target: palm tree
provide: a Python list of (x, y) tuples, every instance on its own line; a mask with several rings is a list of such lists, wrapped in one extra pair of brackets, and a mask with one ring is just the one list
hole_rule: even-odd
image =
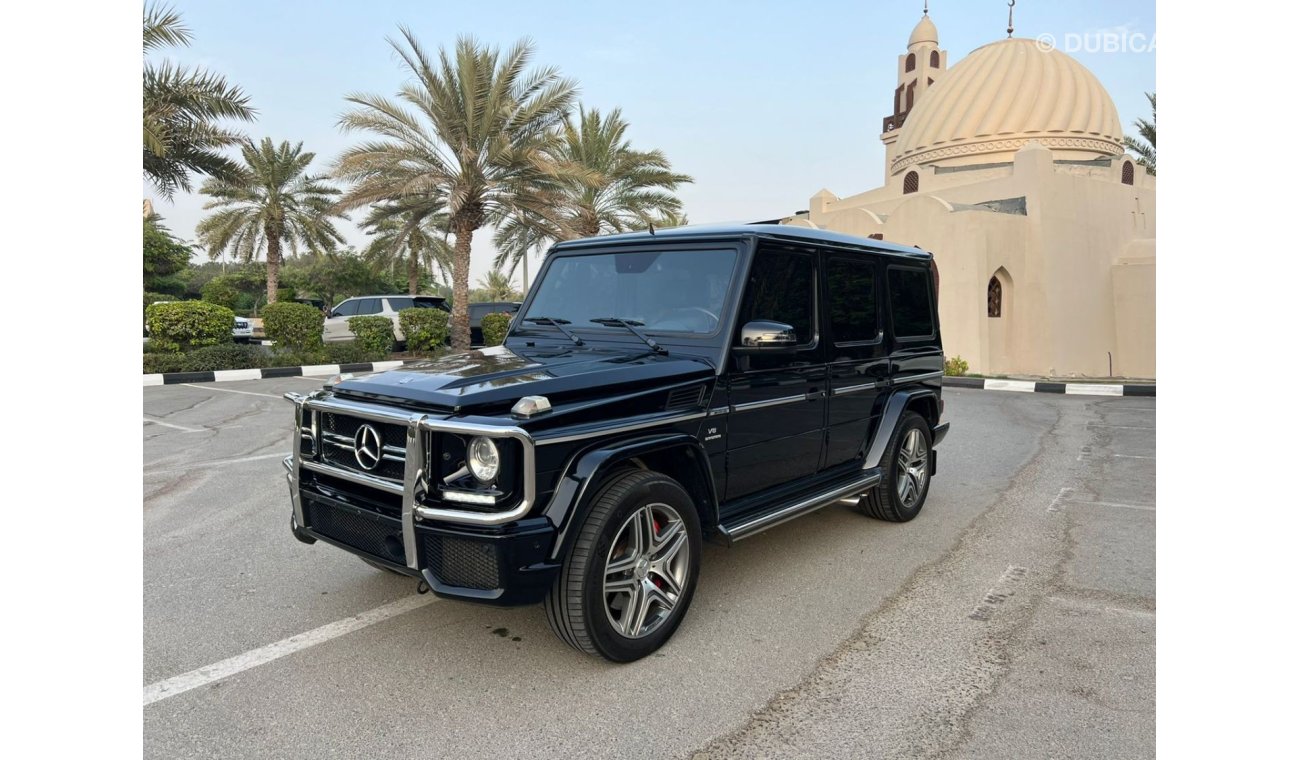
[(674, 219), (681, 213), (681, 201), (672, 193), (679, 184), (693, 182), (690, 176), (673, 172), (670, 162), (660, 150), (644, 151), (633, 150), (625, 136), (628, 125), (617, 108), (602, 118), (600, 110), (580, 108), (576, 121), (566, 116), (558, 159), (586, 170), (587, 177), (575, 177), (566, 182), (559, 224), (535, 215), (521, 214), (513, 217), (500, 227), (494, 242), (500, 252), (493, 264), (498, 267), (508, 266), (510, 273), (527, 252), (558, 240), (645, 228), (663, 218)]
[(394, 272), (400, 265), (405, 264), (409, 293), (415, 296), (418, 292), (422, 266), (432, 272), (437, 270), (444, 280), (452, 262), (451, 248), (445, 240), (446, 213), (426, 214), (420, 205), (413, 209), (404, 208), (399, 202), (373, 205), (369, 214), (360, 226), (374, 236), (361, 254), (372, 265)]
[(628, 230), (648, 230), (651, 226), (655, 230), (659, 230), (690, 225), (688, 217), (685, 213), (666, 212), (656, 217), (642, 221), (638, 220), (628, 225)]
[(567, 169), (552, 158), (560, 143), (556, 130), (572, 103), (575, 85), (550, 67), (525, 72), (534, 50), (529, 40), (520, 41), (504, 54), (469, 37), (458, 38), (453, 51), (440, 50), (436, 61), (429, 56), (407, 27), (400, 30), (405, 43), (389, 40), (411, 78), (400, 89), (395, 100), (378, 95), (351, 94), (346, 99), (357, 107), (341, 116), (340, 125), (345, 130), (372, 133), (379, 137), (346, 150), (336, 163), (337, 176), (355, 183), (340, 205), (346, 209), (386, 201), (433, 206), (445, 199), (449, 230), (454, 235), (452, 339), (456, 348), (469, 348), (468, 295), (472, 237), (483, 225), (498, 224), (519, 213), (551, 218)]
[[(218, 126), (217, 119), (253, 120), (255, 113), (241, 89), (228, 83), (220, 75), (201, 69), (189, 69), (166, 62), (157, 65), (146, 62), (143, 75), (143, 173), (162, 196), (171, 199), (177, 189), (189, 192), (192, 188), (189, 174), (194, 173), (229, 179), (239, 170), (237, 164), (216, 150), (241, 142), (243, 135)], [(145, 8), (143, 26), (143, 48), (145, 53), (165, 46), (188, 46), (193, 36), (174, 10), (155, 5)]]
[(1136, 155), (1138, 164), (1145, 167), (1152, 176), (1156, 175), (1156, 93), (1145, 93), (1152, 110), (1151, 120), (1137, 119), (1134, 123), (1138, 128), (1139, 138), (1124, 136), (1124, 146)]
[(497, 302), (518, 300), (520, 294), (511, 281), (508, 275), (495, 268), (479, 279), (478, 286), (478, 294), (482, 296), (484, 301)]
[(329, 219), (336, 214), (333, 205), (340, 192), (321, 177), (307, 174), (306, 170), (316, 154), (302, 151), (302, 143), (292, 146), (286, 140), (277, 147), (268, 136), (258, 145), (246, 142), (242, 149), (244, 164), (237, 177), (231, 180), (211, 178), (204, 183), (201, 192), (213, 198), (203, 208), (218, 209), (195, 227), (200, 241), (214, 260), (228, 249), (245, 261), (253, 260), (265, 250), (267, 269), (267, 304), (276, 302), (282, 250), (286, 243), (295, 256), (302, 247), (318, 255), (331, 250), (344, 239)]

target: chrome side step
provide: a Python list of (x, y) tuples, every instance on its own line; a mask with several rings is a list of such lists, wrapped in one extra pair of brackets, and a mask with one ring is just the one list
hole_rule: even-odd
[(735, 524), (722, 524), (718, 526), (718, 531), (727, 542), (731, 543), (757, 534), (765, 530), (830, 505), (847, 497), (863, 493), (878, 485), (882, 476), (878, 469), (864, 470), (861, 477), (850, 483), (835, 486), (830, 489), (777, 508), (760, 515), (747, 517)]

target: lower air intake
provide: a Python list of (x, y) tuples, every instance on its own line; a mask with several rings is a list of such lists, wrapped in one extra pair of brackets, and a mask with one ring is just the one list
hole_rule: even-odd
[(438, 580), (450, 586), (484, 590), (491, 590), (499, 587), (498, 565), (495, 551), (490, 544), (451, 537), (431, 535), (425, 537), (424, 545), (428, 567)]

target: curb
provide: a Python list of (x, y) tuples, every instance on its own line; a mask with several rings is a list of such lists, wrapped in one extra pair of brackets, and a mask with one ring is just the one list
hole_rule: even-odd
[(1137, 396), (1156, 397), (1156, 384), (1125, 384), (1079, 383), (980, 378), (946, 377), (941, 381), (944, 386), (998, 391), (1052, 393), (1071, 395), (1110, 396)]
[(407, 359), (365, 363), (357, 363), (264, 368), (154, 374), (143, 374), (143, 386), (151, 386), (173, 384), (267, 379), (287, 377), (311, 377), (318, 376), (327, 377), (346, 372), (375, 372), (389, 370), (408, 364), (423, 361), (418, 359)]

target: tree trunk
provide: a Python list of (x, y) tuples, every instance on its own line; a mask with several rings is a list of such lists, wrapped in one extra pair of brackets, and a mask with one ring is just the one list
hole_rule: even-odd
[(409, 246), (408, 273), (408, 289), (409, 295), (414, 296), (418, 294), (419, 278), (420, 271), (419, 264), (419, 251), (417, 246)]
[(470, 332), (468, 308), (469, 298), (469, 274), (471, 255), (471, 245), (474, 228), (466, 224), (460, 224), (454, 228), (455, 242), (453, 252), (453, 279), (451, 323), (451, 339), (453, 348), (464, 350), (470, 348)]
[(279, 270), (281, 259), (281, 242), (279, 236), (268, 230), (266, 235), (267, 239), (267, 304), (275, 303), (277, 299), (278, 289)]

